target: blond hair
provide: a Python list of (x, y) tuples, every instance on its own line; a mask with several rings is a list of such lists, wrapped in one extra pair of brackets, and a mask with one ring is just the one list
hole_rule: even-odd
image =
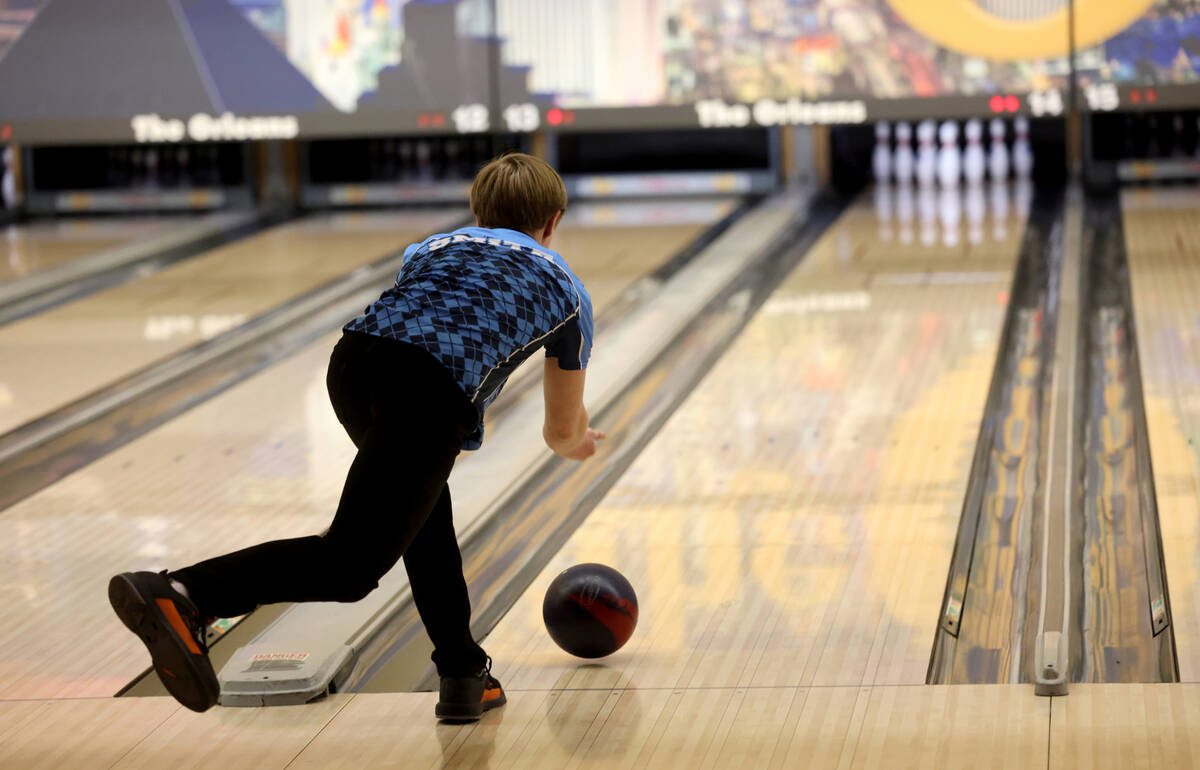
[(511, 153), (495, 158), (484, 166), (475, 177), (470, 193), (470, 207), (480, 226), (490, 228), (506, 228), (536, 235), (557, 212), (566, 210), (567, 196), (562, 179), (552, 167), (541, 159), (522, 153)]

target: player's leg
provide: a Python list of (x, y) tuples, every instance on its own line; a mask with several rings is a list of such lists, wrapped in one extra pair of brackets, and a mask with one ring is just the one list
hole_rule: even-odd
[(428, 353), (393, 341), (351, 334), (340, 343), (331, 360), (328, 384), (335, 411), (359, 449), (348, 472), (334, 520), (326, 534), (268, 542), (173, 572), (203, 613), (215, 617), (229, 617), (247, 613), (260, 604), (305, 601), (355, 601), (369, 594), (415, 539), (438, 500), (463, 441), (473, 427), (463, 408), (473, 409), (445, 371)]
[[(393, 429), (377, 425), (368, 430), (349, 473), (336, 516), (327, 534), (274, 541), (210, 559), (170, 574), (146, 572), (123, 573), (110, 580), (110, 602), (120, 618), (147, 646), (164, 686), (185, 705), (200, 712), (216, 704), (220, 688), (203, 644), (207, 618), (240, 616), (265, 603), (312, 601), (355, 601), (367, 595), (412, 543), (445, 485), (458, 448), (451, 440), (435, 438), (437, 431), (413, 427), (407, 440), (398, 439)], [(182, 583), (184, 594), (175, 588)]]
[(371, 349), (359, 350), (359, 366), (337, 367), (338, 354), (331, 361), (331, 394), (338, 414), (359, 446), (334, 521), (327, 534), (266, 543), (199, 563), (174, 573), (122, 573), (110, 581), (110, 601), (121, 620), (147, 644), (164, 684), (187, 706), (201, 711), (215, 704), (219, 689), (204, 646), (205, 618), (239, 616), (262, 604), (289, 601), (354, 601), (370, 592), (415, 538), (438, 499), (465, 436), (473, 429), (465, 398), (428, 355), (393, 346), (372, 358), (363, 358)]
[(349, 471), (336, 515), (328, 531), (323, 535), (272, 541), (211, 559), (170, 574), (183, 584), (203, 614), (214, 617), (231, 617), (244, 614), (263, 604), (311, 601), (358, 601), (377, 587), (379, 579), (394, 566), (416, 536), (436, 502), (459, 449), (446, 439), (438, 440), (430, 427), (415, 425), (396, 428), (377, 424), (366, 432), (361, 447)]
[(470, 624), (471, 606), (453, 521), (450, 488), (445, 487), (424, 525), (403, 557), (415, 604), (434, 646), (433, 659), (441, 679), (440, 696), (435, 712), (438, 717), (450, 720), (475, 720), (486, 710), (505, 705), (506, 698), (499, 682), (490, 674), (490, 660), (471, 635)]

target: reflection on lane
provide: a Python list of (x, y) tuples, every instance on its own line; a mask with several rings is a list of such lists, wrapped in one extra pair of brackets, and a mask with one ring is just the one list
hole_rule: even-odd
[(1178, 651), (1179, 677), (1182, 682), (1200, 682), (1200, 422), (1200, 281), (1200, 192), (1193, 188), (1131, 190), (1123, 193), (1121, 202), (1153, 471), (1171, 605), (1171, 620)]
[[(871, 192), (823, 237), (654, 440), (489, 636), (485, 646), (496, 661), (496, 672), (510, 689), (620, 687), (630, 680), (645, 688), (752, 687), (924, 682), (933, 630), (1020, 239), (905, 244), (881, 231)], [(588, 560), (611, 564), (629, 577), (639, 594), (642, 622), (630, 643), (601, 667), (582, 667), (556, 649), (543, 630), (539, 606), (546, 585), (563, 567)], [(990, 232), (1019, 233), (1020, 215), (1005, 211), (1005, 222)]]
[[(159, 569), (187, 563), (277, 537), (313, 534), (328, 525), (354, 451), (330, 408), (324, 382), (329, 353), (339, 335), (335, 333), (4, 511), (0, 519), (0, 557), (8, 567), (0, 590), (5, 622), (0, 629), (0, 698), (107, 697), (145, 671), (144, 649), (129, 640), (102, 599), (103, 582), (115, 571), (131, 568)], [(688, 242), (705, 227), (702, 223), (631, 228), (611, 224), (561, 233), (569, 238), (555, 243), (590, 286), (603, 286), (614, 271), (616, 293), (635, 277), (671, 256), (660, 249)], [(537, 441), (540, 426), (529, 426), (530, 438)], [(78, 646), (80, 637), (90, 640), (85, 649)], [(603, 318), (603, 303), (596, 302), (597, 314)]]
[(166, 216), (162, 217), (150, 217), (73, 219), (42, 221), (4, 227), (0, 247), (0, 284), (21, 279), (116, 246), (155, 236), (182, 224), (196, 221), (196, 217)]
[(1021, 231), (1011, 231), (1012, 222), (1021, 223), (1028, 216), (1033, 196), (1033, 186), (1029, 180), (1007, 181), (993, 180), (986, 184), (969, 183), (961, 187), (941, 188), (894, 183), (882, 184), (875, 187), (872, 195), (878, 228), (878, 238), (881, 243), (897, 242), (904, 247), (918, 243), (927, 249), (956, 249), (964, 240), (971, 245), (981, 245), (987, 240), (1003, 244), (1010, 237), (1019, 237)]
[(133, 281), (0, 328), (0, 356), (5, 362), (0, 381), (12, 396), (10, 405), (0, 408), (0, 433), (4, 433), (204, 339), (214, 324), (191, 323), (186, 331), (177, 323), (170, 334), (162, 334), (161, 318), (245, 317), (249, 319), (368, 263), (381, 259), (435, 229), (444, 229), (466, 218), (462, 209), (444, 209), (414, 213), (387, 212), (319, 215), (271, 229), (216, 249), (140, 280)]
[(997, 683), (1021, 681), (1021, 640), (1027, 612), (1026, 601), (1032, 543), (1030, 530), (1038, 472), (1038, 457), (1041, 433), (1040, 398), (1043, 373), (1043, 342), (1042, 307), (1034, 306), (1017, 309), (1007, 381), (988, 455), (988, 470), (963, 599), (956, 607), (959, 625), (948, 672), (934, 671), (936, 683)]

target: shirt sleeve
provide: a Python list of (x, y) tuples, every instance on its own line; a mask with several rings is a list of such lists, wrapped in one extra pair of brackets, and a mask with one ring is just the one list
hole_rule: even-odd
[(586, 369), (590, 353), (590, 340), (585, 339), (578, 314), (573, 317), (548, 340), (545, 346), (546, 358), (556, 358), (559, 369), (568, 370), (577, 370)]
[(590, 296), (578, 278), (573, 278), (580, 302), (578, 310), (572, 318), (552, 337), (546, 343), (546, 358), (556, 358), (560, 369), (567, 370), (581, 370), (587, 368), (590, 358), (593, 343), (594, 327), (593, 311)]
[(411, 258), (414, 253), (422, 244), (410, 244), (405, 248), (403, 256), (403, 261), (395, 279), (397, 285), (401, 283), (409, 269), (411, 265)]

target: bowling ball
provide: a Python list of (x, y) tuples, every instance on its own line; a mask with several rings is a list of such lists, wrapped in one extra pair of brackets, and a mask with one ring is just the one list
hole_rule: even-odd
[(628, 579), (610, 567), (594, 563), (585, 563), (571, 567), (559, 574), (549, 586), (543, 604), (543, 619), (551, 638), (566, 652), (582, 658), (597, 658), (609, 655), (621, 648), (631, 636), (637, 624), (638, 608), (636, 595)]

